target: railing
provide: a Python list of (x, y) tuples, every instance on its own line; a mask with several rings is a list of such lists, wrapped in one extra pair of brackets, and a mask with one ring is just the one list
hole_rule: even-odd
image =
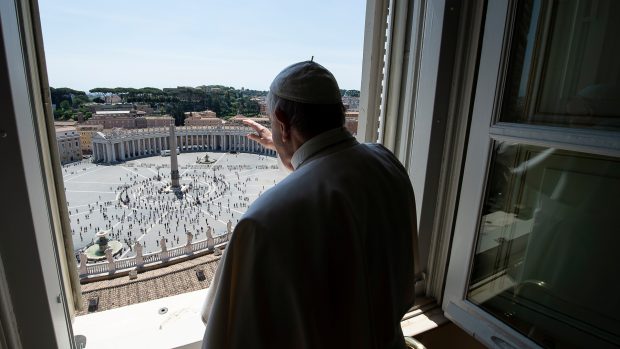
[[(227, 134), (244, 135), (252, 131), (251, 127), (243, 125), (220, 125), (216, 126), (181, 126), (175, 127), (176, 136), (195, 135)], [(169, 127), (150, 127), (152, 128), (130, 129), (123, 129), (121, 128), (97, 131), (104, 135), (103, 138), (96, 133), (93, 134), (92, 138), (100, 140), (110, 140), (125, 139), (128, 137), (137, 136), (142, 138), (146, 137), (159, 136), (161, 137), (169, 135)]]
[(112, 257), (111, 250), (106, 251), (107, 261), (92, 263), (88, 263), (87, 256), (83, 253), (80, 254), (79, 274), (81, 280), (90, 278), (103, 276), (112, 278), (135, 268), (139, 269), (147, 267), (154, 268), (165, 266), (168, 262), (172, 261), (179, 262), (201, 252), (209, 252), (221, 247), (227, 243), (232, 233), (232, 222), (227, 223), (227, 233), (222, 235), (193, 242), (193, 234), (187, 233), (187, 243), (167, 250), (165, 238), (160, 241), (161, 250), (153, 253), (145, 254), (142, 253), (142, 246), (139, 242), (134, 245), (135, 256), (116, 260)]

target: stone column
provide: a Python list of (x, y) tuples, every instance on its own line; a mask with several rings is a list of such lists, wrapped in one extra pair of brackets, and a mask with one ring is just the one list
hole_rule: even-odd
[(112, 154), (113, 148), (112, 150), (112, 145), (111, 143), (107, 143), (105, 144), (106, 148), (107, 156), (106, 162), (109, 163), (113, 162), (112, 161)]
[(87, 258), (86, 256), (82, 251), (79, 255), (80, 262), (79, 269), (79, 273), (80, 277), (84, 276), (88, 274), (87, 267)]
[(142, 268), (144, 264), (143, 252), (143, 248), (142, 244), (138, 241), (137, 240), (133, 247), (136, 253), (136, 257), (135, 258), (136, 260), (136, 264), (138, 268)]
[(108, 271), (111, 275), (112, 274), (115, 272), (116, 268), (112, 254), (112, 249), (108, 247), (105, 251), (106, 259), (108, 263)]
[(112, 144), (111, 142), (110, 147), (111, 145), (112, 155), (112, 162), (116, 162), (117, 160), (116, 150), (113, 142)]
[(170, 151), (171, 161), (171, 188), (179, 188), (180, 186), (179, 180), (178, 163), (176, 149), (176, 143), (175, 126), (171, 125), (170, 127), (171, 153)]
[(186, 254), (192, 254), (192, 244), (193, 236), (191, 232), (187, 232), (186, 234), (187, 240), (186, 244), (185, 249)]
[(90, 146), (92, 146), (92, 157), (93, 161), (97, 162), (97, 154), (98, 156), (97, 151), (96, 144), (94, 143)]
[(167, 261), (168, 259), (168, 255), (169, 255), (167, 250), (166, 241), (165, 237), (162, 237), (160, 241), (160, 245), (161, 249), (160, 254), (160, 259), (163, 261)]
[(214, 239), (212, 235), (212, 229), (209, 225), (206, 232), (207, 236), (207, 248), (210, 249), (214, 248)]
[(122, 140), (119, 144), (119, 152), (120, 160), (123, 161), (125, 160), (125, 142), (123, 141)]

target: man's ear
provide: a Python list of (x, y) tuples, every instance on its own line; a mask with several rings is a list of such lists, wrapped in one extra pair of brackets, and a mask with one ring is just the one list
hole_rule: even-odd
[(288, 119), (281, 110), (276, 110), (275, 115), (276, 127), (279, 127), (279, 130), (282, 137), (282, 142), (285, 143), (290, 140), (291, 134), (290, 123)]

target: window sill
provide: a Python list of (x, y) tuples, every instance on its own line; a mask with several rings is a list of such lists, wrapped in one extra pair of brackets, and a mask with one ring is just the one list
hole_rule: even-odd
[[(82, 335), (86, 337), (86, 349), (117, 348), (121, 347), (134, 348), (166, 348), (187, 349), (200, 348), (205, 328), (200, 315), (201, 308), (206, 295), (206, 289), (196, 291), (123, 307), (76, 317), (73, 324), (74, 335)], [(159, 311), (163, 307), (167, 307), (167, 313), (160, 315)]]
[[(76, 317), (73, 324), (74, 335), (82, 335), (86, 337), (86, 349), (116, 348), (121, 347), (179, 349), (188, 349), (201, 348), (202, 341), (205, 328), (200, 315), (202, 305), (206, 295), (206, 289), (196, 291), (123, 307)], [(440, 326), (448, 321), (443, 315), (443, 311), (436, 304), (434, 300), (426, 299), (420, 299), (417, 309), (406, 314), (401, 324), (404, 336), (414, 336)], [(160, 315), (159, 310), (164, 307), (168, 309), (165, 314)]]
[(401, 325), (403, 334), (408, 337), (412, 337), (435, 328), (450, 321), (444, 316), (444, 312), (437, 304), (435, 299), (423, 297), (416, 299), (416, 305), (415, 310), (411, 311), (404, 316)]

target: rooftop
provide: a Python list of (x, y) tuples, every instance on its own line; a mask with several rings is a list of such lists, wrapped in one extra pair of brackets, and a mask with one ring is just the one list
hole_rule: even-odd
[(58, 127), (58, 125), (55, 129), (56, 132), (67, 132), (76, 131), (76, 127), (68, 126), (62, 126)]
[(54, 126), (58, 127), (69, 126), (73, 126), (77, 124), (77, 121), (70, 120), (72, 121), (54, 121)]
[[(99, 297), (98, 311), (103, 311), (189, 292), (205, 289), (210, 285), (221, 257), (210, 254), (165, 267), (139, 273), (137, 279), (130, 280), (128, 276), (81, 285), (83, 310), (76, 313), (77, 316), (88, 314), (88, 302), (90, 298)], [(199, 281), (196, 275), (197, 270), (202, 270), (206, 278), (204, 281)]]
[(161, 115), (159, 116), (144, 116), (145, 119), (174, 119), (169, 115)]
[(99, 115), (105, 115), (124, 114), (128, 114), (128, 115), (132, 112), (129, 110), (109, 110), (111, 111), (106, 110), (104, 111), (98, 111), (94, 114)]

